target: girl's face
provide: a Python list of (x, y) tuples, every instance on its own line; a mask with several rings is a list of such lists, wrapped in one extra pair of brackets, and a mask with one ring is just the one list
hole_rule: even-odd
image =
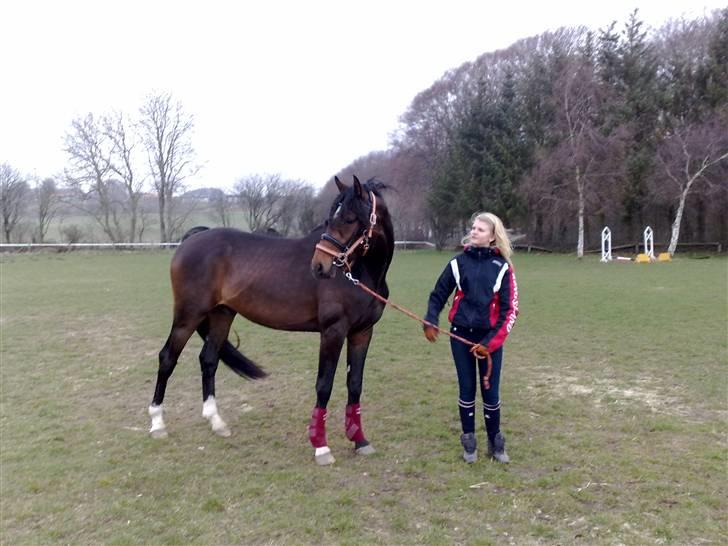
[(475, 220), (470, 231), (470, 239), (473, 246), (484, 247), (490, 246), (493, 241), (495, 241), (494, 230), (490, 223), (479, 220)]

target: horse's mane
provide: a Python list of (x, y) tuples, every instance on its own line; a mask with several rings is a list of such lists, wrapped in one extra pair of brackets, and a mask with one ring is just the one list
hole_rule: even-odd
[(379, 180), (375, 177), (372, 177), (363, 184), (363, 189), (366, 191), (372, 191), (376, 196), (381, 197), (381, 191), (390, 189), (390, 186)]
[[(364, 204), (356, 195), (354, 186), (350, 186), (340, 193), (333, 202), (329, 212), (329, 219), (331, 219), (338, 208), (343, 206), (345, 210), (351, 211), (355, 213), (359, 221), (363, 224), (367, 224), (369, 219), (369, 206)], [(361, 185), (362, 189), (365, 193), (372, 192), (377, 196), (381, 196), (381, 190), (387, 186), (383, 183), (374, 179), (371, 179)]]

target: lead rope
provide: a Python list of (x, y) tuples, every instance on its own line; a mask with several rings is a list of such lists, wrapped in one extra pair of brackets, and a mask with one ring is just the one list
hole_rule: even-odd
[[(422, 319), (410, 311), (394, 303), (390, 300), (377, 293), (352, 276), (351, 272), (346, 272), (345, 275), (354, 285), (360, 288), (365, 292), (386, 305), (389, 305), (413, 319), (421, 323), (426, 326), (434, 328), (438, 331), (468, 346), (476, 346), (477, 344), (457, 335), (442, 329), (438, 326)], [(479, 360), (487, 359), (487, 371), (483, 378), (483, 384), (486, 390), (490, 388), (490, 384), (489, 379), (491, 375), (492, 367), (492, 356), (487, 352), (485, 357), (480, 356), (474, 351), (475, 358)]]

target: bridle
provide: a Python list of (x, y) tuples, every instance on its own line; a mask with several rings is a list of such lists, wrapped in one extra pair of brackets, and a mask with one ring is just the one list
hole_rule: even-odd
[[(321, 241), (316, 245), (315, 249), (333, 257), (333, 266), (345, 269), (347, 271), (351, 271), (351, 264), (349, 260), (351, 256), (359, 247), (363, 245), (362, 257), (368, 252), (374, 227), (377, 223), (376, 208), (376, 195), (371, 191), (369, 191), (370, 203), (369, 225), (363, 228), (357, 238), (356, 232), (346, 244), (343, 243), (331, 235), (325, 232), (321, 236)], [(338, 253), (322, 244), (323, 240), (329, 243), (339, 250)]]

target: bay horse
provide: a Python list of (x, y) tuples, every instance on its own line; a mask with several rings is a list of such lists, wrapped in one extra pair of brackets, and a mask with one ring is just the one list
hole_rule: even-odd
[(316, 402), (308, 428), (316, 462), (323, 465), (335, 462), (327, 441), (325, 421), (335, 373), (343, 345), (346, 340), (347, 380), (348, 398), (345, 415), (345, 433), (359, 455), (373, 453), (374, 449), (364, 435), (360, 412), (364, 365), (374, 326), (383, 314), (384, 304), (360, 290), (342, 274), (337, 276), (337, 269), (346, 270), (384, 297), (388, 297), (386, 275), (393, 256), (394, 236), (390, 215), (381, 194), (386, 185), (373, 179), (363, 184), (354, 176), (353, 186), (347, 186), (335, 177), (339, 193), (333, 202), (327, 221), (303, 238), (293, 239), (247, 233), (231, 228), (193, 228), (177, 249), (171, 261), (171, 280), (174, 299), (173, 320), (169, 336), (159, 355), (159, 366), (155, 390), (148, 412), (151, 418), (150, 436), (158, 438), (167, 436), (162, 407), (167, 383), (187, 342), (195, 331), (205, 340), (199, 358), (202, 375), (202, 414), (217, 435), (230, 436), (230, 429), (219, 414), (215, 398), (215, 374), (220, 359), (240, 376), (256, 379), (267, 374), (252, 361), (240, 353), (227, 339), (236, 313), (254, 322), (274, 329), (320, 333), (319, 363), (316, 384)]

